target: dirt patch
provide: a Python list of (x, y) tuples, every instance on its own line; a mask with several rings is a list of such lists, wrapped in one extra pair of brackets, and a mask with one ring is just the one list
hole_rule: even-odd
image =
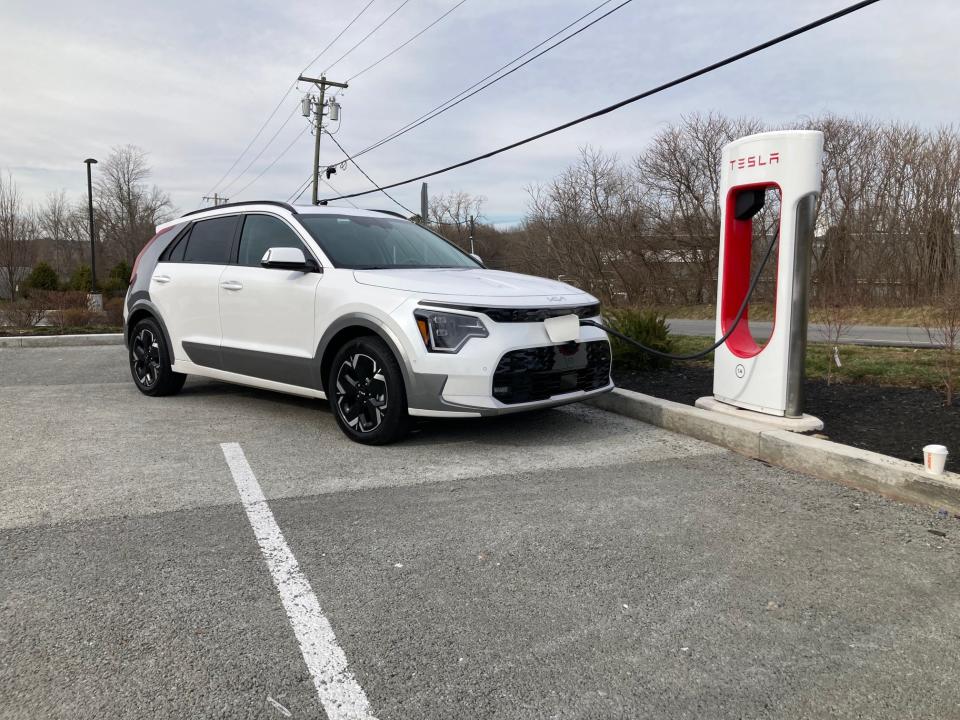
[[(930, 390), (847, 383), (827, 385), (824, 380), (807, 380), (805, 387), (807, 412), (822, 419), (825, 425), (824, 434), (834, 441), (915, 462), (922, 462), (922, 446), (936, 442), (946, 445), (951, 452), (947, 465), (948, 470), (960, 473), (960, 406), (944, 408), (941, 394)], [(712, 395), (713, 370), (709, 367), (677, 363), (668, 370), (636, 372), (613, 369), (617, 386), (674, 401), (692, 405), (698, 397)]]

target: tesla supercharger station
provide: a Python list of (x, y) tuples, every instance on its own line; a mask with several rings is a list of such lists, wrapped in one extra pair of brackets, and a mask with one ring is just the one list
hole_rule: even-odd
[[(801, 422), (806, 419), (804, 430), (822, 428), (820, 421), (803, 415), (803, 383), (807, 333), (809, 273), (816, 201), (821, 189), (821, 161), (824, 135), (818, 131), (777, 131), (748, 136), (732, 142), (723, 148), (720, 191), (721, 206), (721, 232), (718, 275), (716, 339), (720, 340), (733, 325), (756, 269), (750, 261), (754, 254), (754, 220), (772, 191), (780, 191), (779, 240), (768, 263), (776, 267), (775, 311), (772, 334), (764, 345), (758, 344), (750, 332), (749, 307), (729, 337), (715, 350), (714, 399), (701, 399), (698, 405), (722, 410), (735, 408)], [(760, 236), (757, 241), (765, 250), (771, 238)]]

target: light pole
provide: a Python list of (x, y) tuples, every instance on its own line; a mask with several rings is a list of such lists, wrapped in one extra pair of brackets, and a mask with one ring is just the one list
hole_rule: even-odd
[(95, 239), (94, 217), (92, 195), (92, 174), (91, 170), (92, 164), (97, 164), (97, 159), (89, 158), (84, 161), (87, 169), (88, 195), (89, 229), (91, 254), (91, 293), (96, 293), (96, 286)]

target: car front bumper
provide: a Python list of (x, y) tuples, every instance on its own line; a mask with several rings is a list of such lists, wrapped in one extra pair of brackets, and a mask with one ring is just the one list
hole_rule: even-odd
[[(456, 354), (430, 352), (423, 346), (414, 319), (413, 308), (405, 303), (392, 314), (398, 336), (404, 339), (403, 359), (410, 415), (430, 417), (469, 417), (502, 415), (577, 402), (609, 392), (614, 387), (609, 374), (609, 344), (605, 331), (589, 326), (580, 326), (578, 347), (604, 348), (606, 366), (601, 370), (595, 353), (591, 354), (589, 367), (554, 371), (552, 358), (564, 344), (551, 342), (543, 322), (494, 322), (481, 313), (470, 313), (482, 318), (489, 334), (486, 338), (471, 338)], [(501, 363), (507, 355), (525, 355), (525, 351), (549, 355), (545, 365), (529, 368), (529, 376), (540, 380), (534, 392), (530, 392), (530, 383), (507, 402), (500, 402), (505, 396)], [(522, 364), (511, 366), (512, 377), (519, 386), (524, 386), (527, 367)], [(499, 393), (494, 390), (496, 376)]]

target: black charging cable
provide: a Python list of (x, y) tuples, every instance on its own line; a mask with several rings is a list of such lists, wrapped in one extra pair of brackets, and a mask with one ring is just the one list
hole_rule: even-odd
[(770, 243), (731, 326), (723, 336), (707, 349), (694, 353), (684, 355), (670, 354), (647, 346), (599, 322), (592, 320), (581, 320), (579, 325), (596, 327), (645, 352), (665, 359), (683, 361), (700, 359), (708, 355), (725, 342), (734, 331), (742, 319), (746, 311), (753, 293), (759, 282), (762, 273), (779, 239), (779, 228)]

